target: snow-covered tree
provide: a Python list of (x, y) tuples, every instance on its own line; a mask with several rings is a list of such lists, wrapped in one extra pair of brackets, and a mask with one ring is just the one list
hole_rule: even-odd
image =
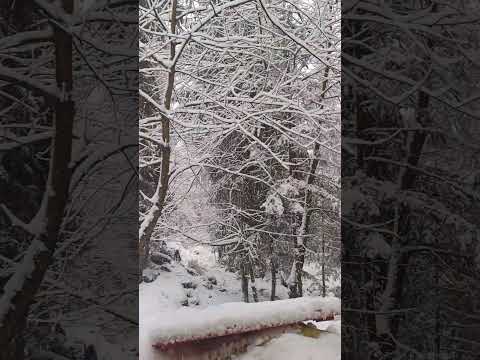
[[(273, 277), (288, 279), (292, 297), (301, 296), (305, 257), (316, 258), (326, 223), (339, 229), (327, 214), (339, 214), (338, 195), (340, 125), (339, 120), (339, 4), (333, 1), (300, 2), (239, 0), (210, 2), (150, 2), (143, 4), (141, 15), (141, 72), (146, 82), (141, 94), (146, 105), (141, 121), (142, 165), (146, 181), (143, 195), (140, 233), (142, 254), (146, 266), (153, 233), (169, 228), (169, 215), (164, 213), (167, 209), (174, 210), (180, 196), (177, 183), (185, 180), (186, 172), (192, 174), (191, 181), (208, 176), (210, 205), (216, 209), (217, 219), (209, 228), (214, 238), (211, 242), (222, 253), (222, 261), (252, 280), (257, 276), (270, 272)], [(182, 162), (174, 163), (175, 152), (184, 152)], [(286, 256), (280, 263), (275, 250), (281, 248)]]

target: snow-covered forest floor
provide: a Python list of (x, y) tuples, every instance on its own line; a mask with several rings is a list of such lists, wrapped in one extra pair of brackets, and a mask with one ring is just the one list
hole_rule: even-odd
[[(144, 272), (145, 281), (139, 286), (140, 354), (141, 360), (149, 360), (160, 359), (160, 354), (155, 351), (149, 341), (149, 333), (153, 329), (163, 326), (158, 322), (159, 314), (171, 312), (186, 307), (202, 309), (208, 306), (242, 301), (241, 280), (238, 274), (226, 271), (224, 267), (218, 264), (216, 257), (210, 246), (197, 244), (187, 241), (179, 241), (170, 243), (173, 248), (179, 250), (181, 261), (152, 266)], [(340, 318), (333, 321), (314, 322), (318, 328), (324, 330), (328, 328), (331, 333), (325, 334), (317, 339), (310, 338), (295, 334), (285, 334), (278, 338), (272, 340), (263, 346), (251, 347), (247, 353), (238, 356), (237, 360), (261, 360), (286, 359), (291, 360), (294, 354), (296, 360), (305, 360), (321, 358), (325, 360), (340, 359)], [(256, 280), (259, 296), (259, 301), (269, 301), (271, 283), (271, 279), (267, 278)], [(288, 290), (279, 284), (277, 294), (279, 299), (288, 299)], [(339, 279), (330, 279), (328, 286), (333, 289), (340, 285)], [(306, 280), (305, 284), (306, 288), (311, 288), (311, 281)], [(307, 270), (314, 272), (314, 266)]]

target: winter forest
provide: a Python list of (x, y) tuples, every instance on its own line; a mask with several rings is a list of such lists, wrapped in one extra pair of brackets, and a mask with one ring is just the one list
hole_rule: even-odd
[[(140, 32), (140, 108), (139, 131), (140, 153), (140, 210), (139, 248), (142, 277), (140, 287), (140, 357), (147, 359), (148, 346), (142, 347), (150, 327), (161, 326), (163, 319), (151, 320), (151, 314), (161, 308), (167, 312), (183, 307), (201, 309), (207, 306), (233, 302), (255, 303), (303, 297), (340, 297), (340, 3), (335, 0), (317, 0), (287, 1), (266, 0), (205, 1), (141, 1), (139, 20)], [(293, 353), (278, 350), (287, 345), (281, 343), (247, 359), (288, 359)], [(340, 343), (337, 337), (330, 346), (339, 355)], [(192, 311), (191, 316), (204, 316)]]
[(0, 360), (460, 360), (477, 360), (480, 353), (480, 146), (480, 3), (476, 0), (0, 0)]

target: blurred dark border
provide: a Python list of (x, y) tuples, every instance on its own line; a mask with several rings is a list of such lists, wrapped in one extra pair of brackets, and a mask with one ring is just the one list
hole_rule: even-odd
[(479, 89), (480, 71), (478, 57), (480, 46), (480, 6), (479, 2), (458, 0), (446, 2), (434, 0), (400, 1), (363, 1), (343, 0), (342, 5), (342, 239), (343, 247), (342, 270), (342, 359), (478, 359), (480, 352), (480, 244), (479, 240), (480, 208), (479, 146), (480, 120)]
[(5, 0), (0, 5), (0, 289), (0, 359), (138, 359), (138, 52), (138, 1), (123, 0), (91, 1)]

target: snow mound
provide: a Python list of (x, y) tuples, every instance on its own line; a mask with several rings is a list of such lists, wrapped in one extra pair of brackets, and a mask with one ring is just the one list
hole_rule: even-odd
[(235, 358), (235, 360), (317, 360), (340, 360), (341, 356), (341, 338), (338, 334), (328, 333), (321, 335), (318, 339), (310, 338), (295, 334), (285, 334), (278, 338), (273, 340), (264, 346), (258, 346), (253, 348), (245, 354)]
[(155, 323), (157, 327), (150, 331), (149, 340), (152, 344), (166, 344), (188, 340), (199, 339), (259, 329), (265, 327), (284, 325), (307, 320), (319, 320), (340, 312), (340, 299), (333, 297), (322, 298), (318, 297), (302, 298), (282, 300), (271, 302), (249, 303), (238, 302), (221, 304), (201, 309), (193, 309), (187, 308), (167, 313), (161, 311), (156, 318), (152, 315), (150, 323)]

